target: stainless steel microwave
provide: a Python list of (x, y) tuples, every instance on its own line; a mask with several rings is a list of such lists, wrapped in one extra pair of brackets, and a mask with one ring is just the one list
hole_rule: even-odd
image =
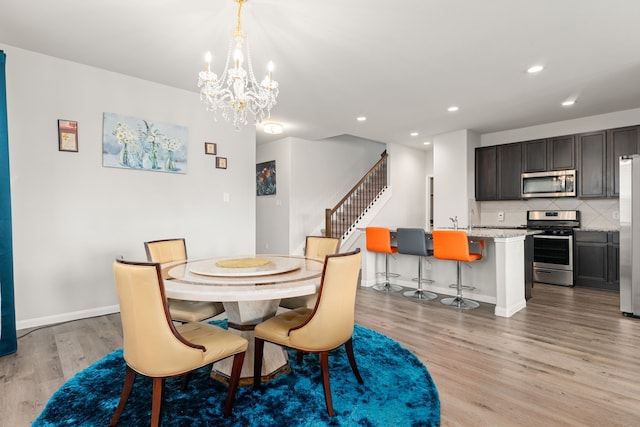
[(552, 197), (572, 197), (576, 196), (576, 170), (562, 170), (556, 171), (529, 173), (523, 173), (521, 176), (521, 194), (522, 198), (533, 198), (537, 197), (541, 198)]

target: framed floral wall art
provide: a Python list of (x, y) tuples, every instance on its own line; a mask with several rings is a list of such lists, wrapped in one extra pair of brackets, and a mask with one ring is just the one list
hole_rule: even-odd
[(267, 196), (276, 194), (276, 164), (275, 160), (261, 163), (256, 165), (256, 196)]
[(126, 116), (105, 112), (103, 116), (103, 166), (110, 167), (176, 173), (187, 173), (187, 128), (183, 126), (154, 122), (150, 120)]

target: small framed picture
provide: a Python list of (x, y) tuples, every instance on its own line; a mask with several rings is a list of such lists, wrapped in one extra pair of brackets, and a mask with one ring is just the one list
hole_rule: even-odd
[(78, 136), (77, 121), (63, 120), (58, 120), (59, 151), (78, 152)]
[(217, 153), (217, 143), (205, 142), (205, 154), (210, 155), (216, 155)]
[(227, 158), (225, 157), (216, 157), (216, 168), (225, 169), (227, 169)]

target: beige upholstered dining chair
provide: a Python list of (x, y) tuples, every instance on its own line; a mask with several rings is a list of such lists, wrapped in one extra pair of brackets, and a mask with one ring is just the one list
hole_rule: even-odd
[[(338, 253), (340, 247), (341, 239), (339, 238), (320, 236), (307, 236), (305, 244), (305, 257), (323, 260), (326, 255)], [(285, 298), (280, 302), (280, 306), (289, 309), (293, 309), (301, 307), (312, 308), (314, 307), (317, 299), (317, 294), (311, 294), (297, 297)]]
[(255, 328), (254, 389), (258, 389), (260, 385), (264, 345), (265, 341), (304, 352), (319, 353), (324, 392), (328, 415), (334, 416), (329, 378), (328, 353), (344, 344), (351, 367), (359, 383), (364, 383), (357, 368), (353, 349), (352, 338), (354, 327), (355, 301), (362, 255), (359, 248), (352, 252), (326, 256), (317, 303), (313, 309), (299, 308), (282, 313), (259, 324)]
[[(178, 238), (174, 239), (169, 239), (150, 241), (144, 243), (148, 262), (154, 262), (162, 264), (162, 276), (164, 280), (169, 280), (168, 271), (172, 266), (166, 264), (175, 261), (183, 261), (187, 259), (186, 243), (184, 238)], [(221, 302), (195, 301), (191, 301), (172, 299), (168, 299), (169, 311), (173, 320), (179, 322), (196, 322), (209, 319), (225, 311)]]
[[(125, 381), (119, 403), (110, 422), (110, 426), (115, 426), (120, 418), (133, 387), (137, 373), (153, 379), (151, 426), (157, 426), (160, 422), (165, 378), (186, 375), (194, 370), (222, 359), (233, 356), (233, 366), (224, 409), (225, 417), (229, 416), (232, 410), (244, 358), (248, 343), (246, 339), (209, 324), (196, 322), (174, 325), (170, 317), (166, 301), (160, 265), (156, 263), (140, 263), (117, 260), (113, 266), (116, 288), (120, 305), (123, 334), (123, 348), (126, 365)], [(183, 378), (182, 389), (186, 389), (188, 378), (188, 374)]]

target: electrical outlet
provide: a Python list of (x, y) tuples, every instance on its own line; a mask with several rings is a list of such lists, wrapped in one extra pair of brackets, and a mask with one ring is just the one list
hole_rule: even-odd
[(613, 211), (612, 214), (613, 219), (615, 220), (619, 220), (620, 216), (619, 215), (619, 211)]
[(499, 211), (501, 212), (498, 212), (498, 221), (504, 221), (505, 219), (505, 213), (503, 211)]

